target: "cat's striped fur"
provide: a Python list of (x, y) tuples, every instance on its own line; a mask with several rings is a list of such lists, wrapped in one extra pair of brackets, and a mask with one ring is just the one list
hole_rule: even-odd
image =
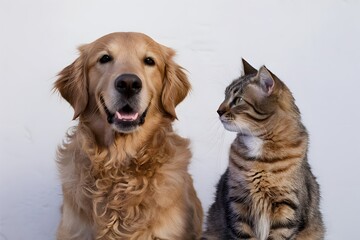
[(244, 76), (235, 80), (226, 88), (224, 101), (220, 106), (218, 111), (221, 121), (226, 129), (237, 132), (237, 136), (231, 146), (228, 167), (218, 183), (215, 201), (209, 210), (206, 227), (203, 238), (209, 240), (218, 239), (285, 240), (313, 240), (324, 239), (324, 228), (321, 213), (319, 209), (319, 186), (311, 170), (307, 160), (308, 138), (307, 132), (301, 121), (300, 113), (289, 90), (284, 83), (263, 66), (257, 71), (243, 59), (244, 71)]

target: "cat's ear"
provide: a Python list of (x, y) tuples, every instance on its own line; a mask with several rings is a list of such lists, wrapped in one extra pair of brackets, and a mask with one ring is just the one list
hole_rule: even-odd
[(246, 60), (242, 58), (242, 62), (243, 66), (244, 75), (255, 74), (258, 72), (255, 68), (250, 65)]
[(270, 71), (264, 66), (262, 66), (259, 70), (256, 77), (259, 79), (259, 82), (262, 89), (267, 96), (271, 95), (272, 91), (273, 92), (275, 84), (275, 81)]

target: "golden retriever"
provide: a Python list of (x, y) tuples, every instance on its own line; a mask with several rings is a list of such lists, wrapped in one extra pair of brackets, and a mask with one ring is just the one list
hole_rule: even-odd
[(200, 238), (203, 214), (201, 204), (194, 189), (192, 179), (187, 170), (191, 156), (188, 140), (177, 135), (172, 128), (172, 123), (176, 117), (175, 108), (186, 96), (191, 86), (183, 69), (173, 61), (174, 51), (156, 42), (144, 34), (119, 32), (106, 35), (91, 43), (79, 48), (80, 55), (73, 63), (62, 70), (54, 86), (74, 109), (74, 119), (79, 119), (78, 125), (68, 133), (67, 139), (58, 149), (58, 165), (61, 177), (63, 194), (62, 217), (57, 233), (57, 239), (62, 240), (77, 239), (81, 240), (94, 239), (161, 239), (176, 240), (195, 239)]

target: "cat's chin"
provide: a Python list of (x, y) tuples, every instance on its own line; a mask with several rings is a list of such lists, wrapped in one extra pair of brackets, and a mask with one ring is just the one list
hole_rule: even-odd
[(241, 135), (246, 135), (244, 136), (250, 135), (254, 135), (251, 132), (248, 127), (244, 126), (240, 126), (234, 123), (230, 122), (226, 122), (222, 121), (222, 123), (225, 129), (231, 132), (235, 132)]
[(242, 129), (238, 127), (238, 126), (234, 124), (228, 123), (223, 122), (223, 125), (226, 130), (233, 132), (238, 132), (236, 133), (242, 132)]

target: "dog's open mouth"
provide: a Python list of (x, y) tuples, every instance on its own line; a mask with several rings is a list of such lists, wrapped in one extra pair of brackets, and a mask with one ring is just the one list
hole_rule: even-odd
[(115, 114), (116, 119), (117, 119), (121, 121), (135, 121), (138, 117), (139, 114), (137, 112), (135, 113), (122, 113), (121, 115), (121, 113), (117, 111)]
[(130, 105), (127, 104), (119, 109), (114, 113), (109, 110), (105, 103), (103, 96), (100, 96), (100, 101), (107, 116), (107, 120), (109, 124), (114, 124), (116, 127), (116, 129), (122, 132), (129, 132), (136, 128), (136, 127), (141, 125), (144, 124), (148, 108), (141, 114), (133, 109)]

